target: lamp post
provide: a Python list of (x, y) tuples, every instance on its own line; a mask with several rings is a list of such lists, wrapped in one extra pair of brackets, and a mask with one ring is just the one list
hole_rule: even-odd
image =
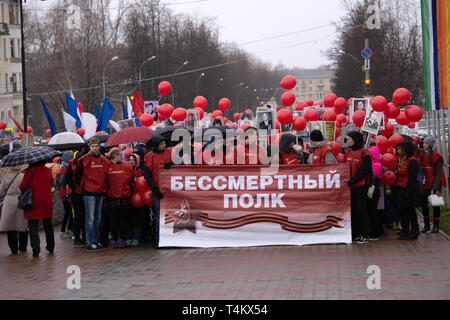
[(182, 65), (177, 69), (172, 77), (172, 89), (171, 93), (172, 97), (172, 104), (175, 108), (174, 97), (174, 82), (175, 76), (183, 66), (187, 65), (189, 61), (184, 61)]
[(142, 69), (145, 64), (146, 63), (151, 61), (155, 59), (156, 57), (157, 56), (153, 56), (149, 58), (142, 63), (139, 69), (139, 91), (141, 91), (142, 72)]
[(197, 81), (196, 90), (197, 96), (199, 93), (199, 83), (202, 77), (205, 76), (205, 73), (202, 73), (198, 79)]
[(119, 57), (118, 56), (114, 56), (104, 68), (103, 71), (103, 97), (106, 98), (106, 90), (105, 77), (105, 73), (108, 66), (113, 62), (119, 59)]
[(361, 61), (360, 61), (354, 56), (342, 50), (337, 51), (342, 54), (344, 54), (350, 57), (354, 60), (359, 64), (361, 64)]

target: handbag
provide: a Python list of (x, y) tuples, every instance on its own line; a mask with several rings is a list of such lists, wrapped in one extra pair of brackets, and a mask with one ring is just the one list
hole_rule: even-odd
[(29, 211), (32, 209), (33, 205), (33, 201), (32, 188), (31, 189), (33, 175), (33, 171), (31, 168), (31, 176), (30, 183), (25, 192), (18, 197), (18, 208), (24, 211)]
[(434, 207), (442, 207), (445, 205), (443, 197), (433, 193), (431, 194), (430, 194), (428, 198), (428, 202), (429, 206)]

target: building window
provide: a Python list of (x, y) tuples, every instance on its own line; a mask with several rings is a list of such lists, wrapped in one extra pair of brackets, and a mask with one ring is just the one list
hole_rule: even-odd
[(15, 74), (14, 73), (11, 79), (11, 83), (13, 90), (14, 93), (18, 92), (17, 83), (17, 75)]
[(1, 18), (3, 23), (5, 23), (6, 22), (4, 16), (4, 4), (1, 4)]
[(10, 48), (11, 54), (11, 58), (15, 58), (16, 57), (15, 50), (15, 39), (11, 39), (10, 42)]
[(6, 39), (3, 39), (3, 43), (4, 55), (5, 60), (9, 59), (8, 58), (7, 49), (7, 44)]
[(15, 13), (14, 5), (9, 5), (9, 24), (16, 24)]

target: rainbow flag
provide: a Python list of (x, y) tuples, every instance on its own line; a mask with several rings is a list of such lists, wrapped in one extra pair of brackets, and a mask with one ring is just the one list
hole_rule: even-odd
[(425, 107), (427, 111), (438, 110), (442, 108), (448, 108), (448, 104), (450, 100), (450, 93), (448, 89), (450, 86), (450, 27), (450, 1), (442, 0), (421, 0), (422, 33), (423, 35), (423, 61), (424, 75), (425, 97)]

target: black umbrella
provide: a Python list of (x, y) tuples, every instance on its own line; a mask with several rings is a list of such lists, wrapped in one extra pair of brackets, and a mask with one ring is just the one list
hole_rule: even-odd
[(13, 167), (25, 164), (31, 164), (46, 160), (50, 160), (60, 153), (47, 146), (38, 146), (34, 147), (23, 148), (13, 152), (9, 154), (3, 158), (2, 167)]

